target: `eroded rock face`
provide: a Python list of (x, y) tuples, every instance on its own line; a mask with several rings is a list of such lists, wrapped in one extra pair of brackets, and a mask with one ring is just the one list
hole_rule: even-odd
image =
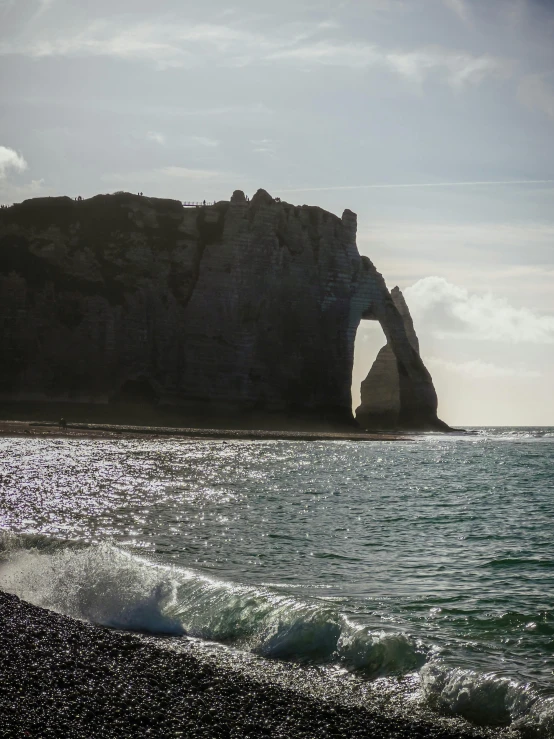
[[(419, 343), (408, 307), (399, 288), (395, 287), (390, 294), (392, 302), (403, 324), (408, 347), (404, 339), (399, 340), (390, 332), (385, 331), (387, 338), (387, 343), (380, 351), (366, 378), (361, 385), (361, 404), (356, 410), (356, 419), (362, 428), (392, 428), (442, 430), (449, 430), (449, 427), (437, 418), (437, 398), (431, 377), (419, 357)], [(417, 380), (413, 379), (413, 369), (416, 368)], [(393, 312), (389, 305), (389, 313)]]
[(249, 202), (239, 190), (230, 199), (208, 207), (184, 208), (180, 202), (125, 194), (101, 195), (79, 202), (66, 198), (33, 199), (0, 212), (0, 399), (106, 402), (127, 398), (216, 412), (260, 411), (310, 414), (330, 420), (351, 423), (351, 379), (355, 333), (362, 316), (380, 321), (398, 360), (407, 371), (401, 412), (432, 416), (437, 401), (430, 378), (409, 340), (407, 329), (381, 277), (367, 258), (360, 258), (356, 245), (356, 215), (346, 210), (341, 219), (316, 207), (296, 206), (276, 201), (262, 189)]

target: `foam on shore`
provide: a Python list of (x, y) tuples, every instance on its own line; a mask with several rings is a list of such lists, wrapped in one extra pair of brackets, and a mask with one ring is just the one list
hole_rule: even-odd
[(434, 719), (399, 713), (393, 706), (371, 701), (369, 692), (357, 697), (346, 686), (339, 692), (328, 678), (316, 670), (275, 663), (267, 670), (267, 662), (258, 656), (259, 669), (255, 675), (231, 667), (214, 652), (208, 660), (192, 643), (181, 638), (175, 651), (166, 640), (162, 649), (138, 636), (102, 628), (32, 606), (11, 595), (0, 592), (0, 694), (1, 736), (82, 737), (120, 737), (135, 736), (164, 737), (302, 737), (373, 737), (460, 739), (515, 736), (506, 732), (474, 729), (458, 719)]

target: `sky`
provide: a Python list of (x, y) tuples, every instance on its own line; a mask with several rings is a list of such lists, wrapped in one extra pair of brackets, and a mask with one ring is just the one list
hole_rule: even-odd
[[(185, 200), (228, 199), (235, 188), (252, 194), (260, 187), (292, 203), (318, 205), (340, 215), (346, 207), (358, 213), (358, 247), (382, 272), (390, 289), (398, 284), (406, 296), (420, 340), (422, 357), (431, 372), (439, 397), (439, 416), (453, 425), (554, 425), (554, 0), (209, 0), (201, 2), (126, 0), (0, 0), (0, 203), (10, 203), (41, 195), (83, 195), (124, 190)], [(363, 321), (357, 335), (352, 398), (357, 405), (360, 385), (384, 339), (378, 323)]]

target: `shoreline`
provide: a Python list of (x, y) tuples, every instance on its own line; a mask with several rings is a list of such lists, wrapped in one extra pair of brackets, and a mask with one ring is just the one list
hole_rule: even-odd
[(170, 437), (215, 440), (219, 439), (228, 440), (320, 441), (409, 441), (410, 437), (404, 434), (337, 431), (289, 431), (262, 429), (244, 429), (150, 426), (119, 424), (85, 423), (68, 423), (66, 428), (60, 428), (58, 423), (43, 421), (0, 420), (0, 437), (14, 436), (29, 437), (114, 439), (115, 438), (147, 438)]
[(274, 681), (269, 675), (257, 680), (185, 649), (178, 652), (158, 647), (136, 635), (103, 628), (36, 607), (4, 592), (0, 592), (0, 733), (0, 737), (82, 738), (99, 737), (197, 737), (234, 739), (268, 737), (276, 739), (334, 737), (346, 739), (478, 739), (517, 736), (509, 731), (473, 728), (463, 721), (436, 718), (436, 722), (410, 714), (403, 717), (371, 707), (344, 703), (322, 693), (320, 697)]

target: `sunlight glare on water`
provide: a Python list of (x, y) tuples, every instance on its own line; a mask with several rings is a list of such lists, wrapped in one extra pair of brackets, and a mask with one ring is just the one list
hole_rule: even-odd
[[(140, 601), (139, 613), (152, 606), (152, 592), (163, 600), (165, 612), (155, 617), (173, 633), (185, 630), (203, 637), (232, 641), (272, 657), (338, 660), (376, 675), (419, 668), (425, 661), (424, 681), (435, 691), (442, 678), (437, 668), (488, 673), (535, 686), (545, 697), (553, 693), (554, 639), (553, 577), (554, 573), (552, 460), (554, 437), (549, 429), (528, 434), (517, 430), (490, 430), (465, 438), (432, 436), (391, 443), (171, 440), (2, 439), (0, 528), (10, 540), (10, 566), (0, 566), (0, 586), (34, 597), (30, 566), (25, 577), (16, 573), (13, 551), (19, 547), (49, 557), (51, 577), (55, 567), (82, 574), (93, 568), (98, 583), (112, 566), (137, 594), (144, 585), (124, 556), (125, 551), (172, 568), (157, 569)], [(113, 617), (89, 601), (100, 594), (97, 584), (85, 607), (107, 623)], [(112, 586), (111, 607), (122, 609), (115, 586), (104, 585), (103, 595)], [(102, 559), (90, 564), (93, 548), (103, 547)], [(72, 613), (70, 608), (43, 594), (52, 606)], [(135, 624), (137, 601), (125, 618)], [(180, 572), (170, 583), (161, 573)], [(292, 621), (292, 611), (303, 617)]]

